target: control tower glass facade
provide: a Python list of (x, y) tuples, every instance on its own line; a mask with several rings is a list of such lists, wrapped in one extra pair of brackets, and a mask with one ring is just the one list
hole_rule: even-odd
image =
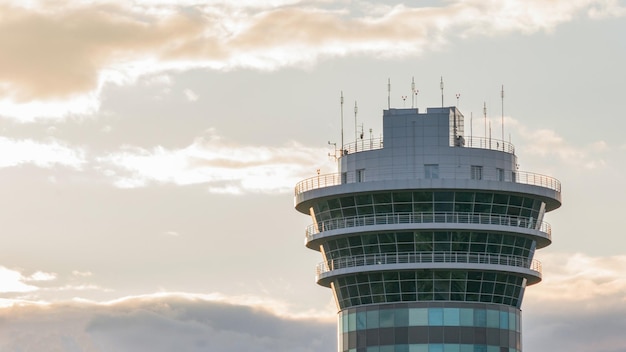
[(357, 352), (476, 352), (521, 352), (521, 304), (526, 287), (541, 282), (541, 265), (534, 257), (535, 251), (551, 244), (551, 226), (543, 220), (544, 214), (561, 206), (561, 186), (557, 180), (548, 176), (518, 170), (515, 149), (510, 143), (493, 139), (465, 137), (463, 131), (463, 116), (456, 107), (428, 109), (424, 114), (415, 109), (388, 109), (383, 114), (383, 138), (379, 140), (360, 140), (342, 147), (338, 174), (320, 175), (301, 181), (295, 188), (295, 205), (297, 210), (312, 217), (312, 223), (306, 230), (306, 246), (321, 253), (323, 261), (317, 266), (316, 277), (318, 284), (331, 288), (338, 307), (338, 351)]

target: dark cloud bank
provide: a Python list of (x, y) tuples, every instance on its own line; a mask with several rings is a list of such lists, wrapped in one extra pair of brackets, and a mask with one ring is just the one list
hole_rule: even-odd
[(335, 322), (322, 322), (312, 319), (296, 319), (280, 317), (264, 309), (184, 297), (168, 296), (166, 297), (136, 298), (106, 305), (83, 303), (56, 304), (49, 306), (30, 306), (6, 308), (0, 312), (0, 351), (217, 351), (296, 351), (300, 352), (315, 351), (333, 351), (336, 347)]

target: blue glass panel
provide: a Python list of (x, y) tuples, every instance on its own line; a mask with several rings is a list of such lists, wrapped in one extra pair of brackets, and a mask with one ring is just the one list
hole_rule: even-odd
[(509, 321), (508, 312), (505, 312), (501, 311), (500, 314), (500, 329), (509, 329)]
[(428, 311), (428, 317), (429, 325), (434, 326), (442, 326), (443, 324), (443, 308), (430, 308)]
[(395, 352), (409, 352), (409, 345), (407, 344), (404, 344), (400, 345), (395, 345)]
[(444, 322), (444, 326), (459, 326), (460, 324), (460, 309), (458, 308), (444, 308), (443, 310), (444, 318), (443, 316)]
[(410, 345), (409, 346), (409, 352), (429, 352), (427, 344), (412, 344)]
[(473, 325), (477, 327), (486, 327), (486, 311), (482, 309), (475, 309), (474, 312), (474, 323)]
[(487, 310), (487, 327), (492, 328), (499, 328), (500, 319), (499, 316), (499, 311), (491, 310)]
[(445, 344), (444, 347), (444, 352), (460, 352), (460, 345), (458, 344)]
[(442, 344), (430, 344), (429, 347), (429, 352), (444, 352), (444, 345)]
[(460, 345), (460, 352), (474, 352), (474, 346), (469, 344), (464, 344)]

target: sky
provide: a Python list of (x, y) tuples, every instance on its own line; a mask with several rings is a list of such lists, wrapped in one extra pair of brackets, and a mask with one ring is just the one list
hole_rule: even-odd
[[(515, 144), (520, 170), (554, 176), (562, 182), (563, 206), (545, 217), (552, 226), (553, 244), (535, 255), (543, 264), (543, 282), (526, 290), (523, 308), (523, 342), (525, 351), (613, 352), (626, 350), (626, 238), (622, 217), (626, 163), (626, 117), (622, 104), (626, 91), (626, 1), (614, 0), (467, 0), (425, 1), (294, 0), (16, 1), (0, 1), (0, 195), (0, 351), (332, 351), (336, 349), (335, 307), (330, 290), (315, 285), (313, 270), (322, 257), (303, 246), (305, 228), (312, 220), (293, 209), (293, 187), (298, 181), (320, 173), (336, 173), (332, 144), (341, 142), (340, 94), (345, 95), (345, 144), (363, 129), (366, 137), (382, 135), (382, 110), (387, 108), (387, 81), (391, 81), (391, 107), (440, 107), (443, 81), (445, 105), (457, 105), (465, 116), (465, 135), (485, 136), (484, 104), (494, 138), (503, 138)], [(358, 105), (356, 132), (354, 125), (354, 103)], [(412, 97), (412, 78), (419, 93)]]

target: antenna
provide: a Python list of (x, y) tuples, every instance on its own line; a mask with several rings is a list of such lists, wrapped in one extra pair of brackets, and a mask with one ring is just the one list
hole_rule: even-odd
[(491, 128), (491, 121), (489, 121), (489, 149), (491, 149), (491, 140), (492, 142), (491, 131), (492, 131)]
[(504, 151), (504, 129), (504, 89), (502, 84), (501, 96), (502, 106), (501, 124), (502, 132), (503, 150)]
[(459, 99), (461, 95), (462, 94), (458, 93), (456, 95), (457, 103), (457, 107), (459, 107)]
[(390, 99), (391, 87), (390, 78), (388, 78), (388, 109), (390, 109)]
[(473, 112), (471, 112), (470, 115), (470, 148), (472, 145), (473, 128)]
[(444, 85), (442, 76), (441, 75), (440, 86), (441, 92), (442, 108), (444, 107)]
[(487, 113), (486, 102), (484, 102), (483, 112), (484, 116), (485, 128), (485, 138), (487, 138)]
[[(328, 157), (330, 157), (334, 158), (334, 160), (338, 162), (337, 151), (337, 143), (333, 143), (329, 141), (328, 140), (328, 145), (330, 145), (334, 146), (334, 154), (328, 153)], [(338, 165), (339, 167), (339, 164)]]
[(403, 101), (403, 107), (405, 107), (407, 96), (401, 96), (401, 97)]
[(344, 127), (343, 108), (344, 102), (343, 91), (341, 91), (340, 103), (341, 107), (341, 150), (340, 155), (344, 156), (343, 155), (344, 137)]
[(357, 101), (355, 101), (354, 110), (354, 130), (355, 146), (355, 150), (356, 152), (357, 140), (357, 111), (358, 113)]
[(413, 76), (412, 78), (411, 88), (412, 92), (412, 103), (411, 108), (414, 108), (415, 106), (415, 98), (417, 94), (415, 87), (415, 81)]

